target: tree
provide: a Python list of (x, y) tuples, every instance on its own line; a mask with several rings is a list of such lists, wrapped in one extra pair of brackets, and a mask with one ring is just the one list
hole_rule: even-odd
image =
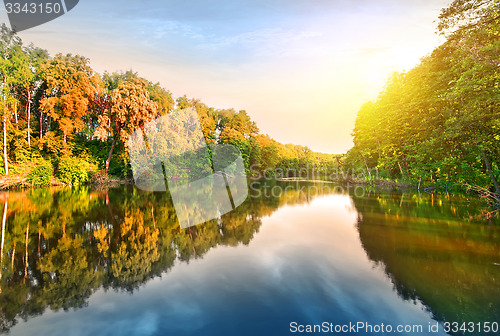
[(148, 84), (144, 79), (131, 78), (130, 80), (124, 81), (119, 81), (116, 88), (110, 92), (110, 108), (104, 114), (99, 116), (99, 125), (94, 134), (99, 139), (103, 141), (107, 139), (109, 134), (113, 138), (112, 143), (106, 163), (106, 172), (108, 171), (113, 151), (118, 140), (121, 140), (126, 145), (129, 136), (135, 129), (142, 128), (145, 123), (154, 119), (158, 113), (158, 105), (154, 102), (150, 100), (150, 95), (148, 89)]
[(439, 17), (438, 30), (441, 34), (448, 37), (448, 43), (453, 43), (458, 49), (462, 49), (472, 58), (480, 62), (487, 63), (492, 66), (497, 67), (500, 63), (500, 59), (498, 49), (500, 46), (500, 2), (497, 0), (456, 0), (448, 7), (443, 9)]
[(3, 153), (5, 173), (7, 176), (9, 172), (7, 146), (7, 125), (9, 118), (11, 105), (14, 104), (17, 109), (17, 101), (11, 92), (12, 87), (19, 77), (23, 78), (26, 70), (26, 59), (22, 49), (22, 42), (18, 36), (4, 24), (0, 27), (0, 65), (1, 87), (2, 96), (1, 107), (3, 122)]
[(27, 56), (28, 64), (28, 71), (25, 72), (25, 76), (20, 80), (20, 84), (24, 90), (25, 94), (26, 104), (27, 132), (26, 130), (28, 147), (31, 147), (31, 114), (32, 102), (37, 90), (42, 86), (42, 81), (40, 77), (39, 68), (40, 63), (48, 59), (49, 58), (48, 53), (46, 50), (29, 45), (24, 51)]
[(84, 125), (82, 118), (86, 115), (89, 110), (91, 102), (102, 89), (100, 78), (92, 69), (89, 65), (89, 60), (82, 56), (75, 56), (58, 54), (56, 57), (41, 64), (41, 75), (46, 85), (45, 95), (47, 96), (41, 100), (41, 109), (58, 123), (58, 126), (63, 135), (63, 143), (66, 147), (67, 136), (73, 132), (81, 130)]
[(458, 33), (465, 32), (483, 25), (498, 22), (500, 19), (500, 3), (496, 0), (454, 0), (449, 6), (441, 10), (441, 13), (439, 17), (438, 30), (441, 33), (447, 35), (452, 35)]

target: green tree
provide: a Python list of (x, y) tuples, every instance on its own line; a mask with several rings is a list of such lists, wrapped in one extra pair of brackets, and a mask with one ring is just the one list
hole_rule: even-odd
[(13, 87), (19, 78), (25, 78), (28, 69), (26, 57), (23, 52), (21, 39), (3, 23), (0, 29), (0, 66), (1, 88), (2, 100), (1, 105), (3, 128), (3, 154), (5, 175), (9, 174), (7, 139), (7, 128), (12, 109), (13, 104), (17, 114), (17, 105), (18, 101), (12, 92)]

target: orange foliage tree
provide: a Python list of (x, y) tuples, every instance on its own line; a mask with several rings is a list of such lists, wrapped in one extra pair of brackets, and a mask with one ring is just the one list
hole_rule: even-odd
[(90, 103), (102, 89), (100, 77), (95, 73), (89, 65), (89, 60), (83, 56), (75, 55), (77, 56), (57, 54), (53, 59), (45, 61), (41, 66), (41, 71), (42, 77), (46, 85), (45, 96), (40, 102), (42, 110), (58, 123), (58, 126), (63, 135), (63, 144), (66, 146), (67, 136), (73, 132), (81, 130), (84, 126), (83, 117), (88, 113)]

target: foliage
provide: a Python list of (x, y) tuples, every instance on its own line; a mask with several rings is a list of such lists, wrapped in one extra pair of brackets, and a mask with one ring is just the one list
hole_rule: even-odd
[(89, 180), (90, 174), (96, 170), (96, 166), (90, 163), (85, 159), (81, 157), (77, 157), (65, 156), (60, 159), (58, 163), (57, 172), (56, 176), (58, 180), (68, 185), (77, 185), (87, 183)]
[(407, 72), (394, 74), (376, 100), (365, 104), (359, 110), (353, 132), (354, 146), (349, 152), (346, 161), (351, 168), (362, 168), (378, 171), (380, 176), (387, 176), (417, 183), (424, 183), (447, 187), (469, 184), (492, 189), (499, 195), (498, 180), (500, 176), (500, 79), (498, 68), (500, 61), (500, 23), (498, 15), (498, 1), (480, 1), (456, 0), (450, 7), (443, 10), (440, 19), (439, 30), (447, 35), (447, 41), (421, 60), (419, 65)]
[(53, 172), (53, 167), (51, 161), (40, 158), (35, 161), (35, 166), (31, 172), (28, 176), (28, 182), (35, 186), (46, 186), (50, 184), (51, 179)]
[(127, 80), (118, 79), (117, 85), (109, 94), (109, 102), (110, 108), (102, 114), (98, 116), (98, 126), (93, 134), (101, 141), (107, 140), (109, 134), (112, 136), (113, 140), (106, 164), (106, 171), (108, 171), (112, 155), (116, 143), (119, 139), (126, 147), (129, 135), (135, 130), (142, 127), (147, 122), (152, 120), (158, 116), (158, 104), (151, 100), (147, 81), (135, 76)]
[[(241, 151), (247, 173), (253, 175), (282, 176), (285, 174), (275, 174), (275, 169), (287, 170), (286, 176), (295, 176), (299, 170), (311, 172), (316, 169), (331, 169), (338, 167), (336, 156), (312, 152), (309, 148), (290, 144), (283, 145), (266, 135), (260, 134), (257, 126), (245, 110), (219, 109), (208, 106), (199, 100), (182, 96), (174, 100), (170, 91), (141, 77), (131, 70), (125, 72), (99, 75), (95, 73), (85, 56), (59, 54), (50, 58), (47, 51), (33, 46), (24, 47), (20, 38), (4, 25), (0, 33), (0, 78), (3, 82), (1, 107), (6, 137), (3, 154), (3, 168), (6, 174), (9, 161), (16, 167), (39, 155), (58, 163), (56, 173), (58, 179), (65, 184), (80, 184), (88, 182), (90, 170), (103, 169), (109, 174), (121, 178), (128, 178), (132, 175), (127, 143), (129, 135), (146, 123), (166, 114), (178, 113), (180, 121), (188, 117), (183, 110), (189, 107), (195, 108), (207, 144), (233, 144)], [(207, 163), (195, 168), (204, 174), (212, 168), (209, 157)], [(189, 154), (183, 154), (186, 162), (191, 160)], [(175, 175), (186, 175), (184, 170)], [(83, 158), (82, 153), (89, 153)]]
[(81, 130), (84, 126), (84, 117), (89, 108), (90, 100), (94, 98), (99, 92), (101, 84), (100, 78), (92, 69), (88, 64), (89, 60), (81, 56), (66, 55), (58, 54), (54, 58), (46, 60), (40, 67), (40, 71), (45, 85), (45, 93), (46, 97), (40, 100), (42, 110), (56, 122), (63, 135), (63, 142), (66, 143), (67, 136), (73, 132)]

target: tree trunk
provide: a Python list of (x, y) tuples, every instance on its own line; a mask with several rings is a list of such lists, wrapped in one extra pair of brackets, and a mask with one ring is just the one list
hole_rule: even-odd
[(109, 152), (108, 158), (106, 162), (106, 173), (107, 173), (109, 168), (110, 162), (112, 155), (117, 139), (117, 137), (115, 137), (112, 144), (111, 148)]
[(17, 100), (14, 104), (14, 113), (15, 117), (16, 129), (18, 128), (18, 122), (17, 107)]
[(43, 113), (44, 112), (40, 111), (40, 118), (39, 122), (40, 126), (40, 132), (39, 136), (41, 140), (42, 139), (43, 133)]
[(491, 165), (489, 161), (485, 152), (483, 151), (481, 151), (482, 156), (489, 174), (496, 191), (497, 194), (500, 195), (500, 188), (497, 180), (496, 179), (491, 167)]
[(154, 227), (156, 230), (156, 223), (154, 215), (154, 208), (152, 204), (151, 213), (153, 221)]
[(367, 164), (367, 162), (364, 156), (362, 156), (366, 167), (369, 178), (371, 181), (371, 176), (372, 178), (370, 170)]
[(28, 88), (27, 93), (28, 104), (27, 107), (27, 137), (28, 145), (29, 149), (31, 147), (30, 136), (30, 126), (31, 108), (31, 92)]
[(28, 246), (29, 228), (29, 222), (28, 222), (26, 230), (25, 243), (25, 266), (24, 277), (27, 278), (27, 277), (28, 271), (27, 273), (28, 265)]
[(5, 171), (5, 175), (8, 175), (9, 173), (8, 167), (7, 152), (7, 146), (6, 127), (6, 117), (4, 114), (3, 121), (3, 147), (4, 161)]
[(401, 174), (401, 177), (404, 178), (404, 173), (401, 165), (399, 161), (397, 161)]
[(40, 248), (41, 233), (39, 228), (38, 233), (38, 257), (39, 261), (41, 257)]
[(13, 272), (14, 269), (15, 256), (16, 252), (16, 242), (14, 242), (13, 247), (11, 261), (11, 268)]
[[(3, 106), (2, 110), (3, 114), (3, 147), (4, 157), (5, 175), (8, 175), (8, 163), (7, 159), (6, 132), (6, 116), (7, 112), (6, 99), (5, 93), (4, 92), (2, 96), (3, 102)], [(4, 75), (4, 78), (2, 86), (2, 91), (6, 84), (6, 78)]]

